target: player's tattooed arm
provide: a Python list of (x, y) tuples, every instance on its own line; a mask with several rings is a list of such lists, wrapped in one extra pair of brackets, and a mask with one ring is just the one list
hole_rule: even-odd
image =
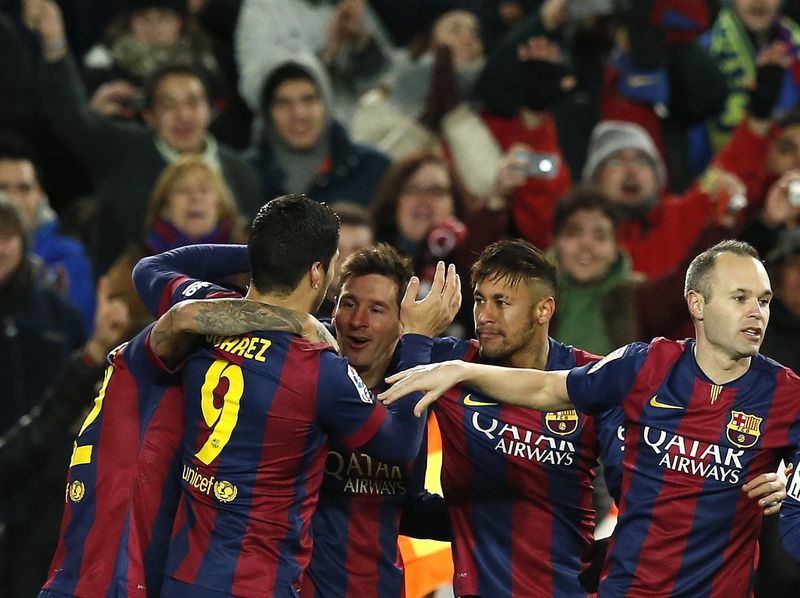
[(257, 330), (283, 331), (298, 335), (310, 341), (330, 344), (336, 348), (336, 342), (326, 328), (313, 316), (281, 307), (244, 299), (212, 299), (204, 300), (185, 301), (175, 305), (157, 321), (150, 335), (151, 348), (162, 360), (171, 365), (177, 363), (187, 355), (200, 336), (209, 335), (235, 336)]

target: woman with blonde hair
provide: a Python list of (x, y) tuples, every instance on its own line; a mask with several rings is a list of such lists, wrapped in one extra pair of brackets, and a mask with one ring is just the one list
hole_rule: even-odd
[(205, 243), (241, 243), (247, 241), (246, 223), (238, 211), (232, 195), (218, 170), (199, 155), (187, 154), (181, 156), (162, 171), (151, 193), (145, 219), (145, 234), (141, 242), (132, 244), (107, 272), (112, 296), (120, 297), (127, 302), (131, 310), (132, 332), (137, 331), (152, 319), (139, 299), (131, 282), (131, 272), (136, 263), (143, 257), (190, 244)]

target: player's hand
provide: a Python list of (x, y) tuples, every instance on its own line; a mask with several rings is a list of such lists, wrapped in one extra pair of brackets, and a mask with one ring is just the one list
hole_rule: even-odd
[(771, 515), (779, 512), (783, 501), (786, 496), (786, 478), (782, 472), (776, 473), (764, 473), (755, 478), (743, 486), (743, 491), (747, 493), (749, 498), (754, 499), (759, 499), (758, 504), (764, 508), (764, 516)]
[(405, 370), (386, 378), (386, 382), (393, 386), (377, 396), (386, 406), (409, 394), (420, 391), (425, 393), (414, 409), (414, 414), (419, 418), (427, 407), (433, 403), (448, 390), (463, 380), (467, 364), (459, 359), (436, 364), (424, 365)]
[(611, 537), (607, 537), (601, 539), (595, 540), (588, 546), (584, 550), (581, 555), (581, 562), (589, 564), (578, 576), (579, 583), (584, 590), (589, 593), (594, 593), (598, 590), (600, 578), (605, 562)]
[(401, 323), (404, 333), (414, 333), (429, 336), (434, 336), (441, 333), (451, 324), (461, 305), (461, 287), (460, 278), (452, 264), (446, 270), (444, 263), (440, 261), (437, 265), (431, 289), (426, 297), (420, 300), (416, 299), (420, 286), (420, 281), (416, 276), (411, 278), (401, 303)]

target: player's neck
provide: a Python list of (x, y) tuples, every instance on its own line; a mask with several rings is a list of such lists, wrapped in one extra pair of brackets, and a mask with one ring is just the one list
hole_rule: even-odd
[(355, 365), (353, 366), (368, 388), (375, 389), (382, 383), (385, 377), (393, 373), (389, 368), (398, 345), (396, 344), (389, 350), (373, 357), (373, 361), (368, 365)]
[(535, 338), (531, 345), (512, 354), (505, 360), (505, 363), (499, 364), (507, 367), (520, 368), (528, 368), (545, 370), (549, 354), (549, 343)]
[(702, 372), (715, 384), (722, 385), (738, 379), (748, 371), (752, 357), (733, 357), (714, 346), (705, 338), (698, 338), (694, 348), (694, 357)]
[(246, 296), (247, 299), (296, 311), (308, 313), (312, 311), (316, 292), (299, 286), (291, 294), (281, 294), (268, 292), (264, 293), (258, 292), (253, 285), (251, 285)]

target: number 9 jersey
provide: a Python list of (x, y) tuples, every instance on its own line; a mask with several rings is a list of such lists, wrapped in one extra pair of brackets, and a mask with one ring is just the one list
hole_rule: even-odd
[(295, 596), (311, 554), (310, 520), (317, 503), (327, 452), (327, 436), (335, 436), (352, 450), (364, 444), (375, 435), (388, 415), (351, 367), (326, 345), (310, 343), (288, 333), (266, 332), (227, 338), (207, 337), (206, 344), (189, 359), (182, 370), (186, 415), (181, 464), (182, 494), (169, 551), (164, 586), (165, 593), (172, 596), (225, 595), (248, 596)]

